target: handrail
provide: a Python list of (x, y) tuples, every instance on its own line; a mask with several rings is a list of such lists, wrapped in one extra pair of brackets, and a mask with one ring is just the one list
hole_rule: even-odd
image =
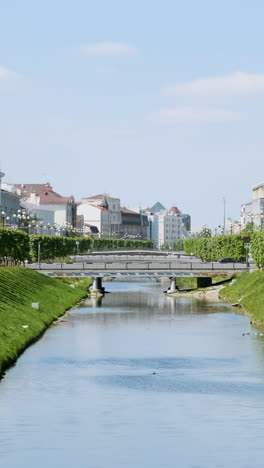
[(58, 270), (67, 271), (71, 270), (96, 271), (102, 270), (107, 271), (119, 271), (117, 270), (126, 271), (136, 270), (143, 271), (148, 271), (152, 270), (157, 271), (169, 271), (173, 272), (186, 271), (200, 272), (219, 271), (217, 272), (226, 271), (232, 271), (237, 272), (242, 271), (246, 271), (255, 267), (255, 265), (241, 264), (229, 263), (231, 264), (219, 264), (216, 262), (205, 263), (191, 262), (187, 263), (167, 261), (169, 262), (158, 262), (150, 261), (140, 262), (126, 261), (124, 262), (107, 262), (86, 264), (85, 262), (80, 263), (68, 264), (59, 263), (55, 264), (50, 264), (40, 263), (27, 265), (28, 268), (39, 270)]

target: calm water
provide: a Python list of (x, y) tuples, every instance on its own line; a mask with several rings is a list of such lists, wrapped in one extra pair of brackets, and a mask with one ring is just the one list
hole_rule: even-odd
[[(226, 468), (263, 468), (264, 444), (264, 337), (256, 336), (250, 327), (248, 318), (234, 314), (230, 307), (187, 298), (176, 299), (163, 296), (164, 285), (141, 283), (107, 283), (107, 289), (111, 291), (99, 304), (89, 299), (82, 307), (71, 312), (66, 322), (51, 328), (40, 341), (25, 352), (0, 385), (0, 466), (7, 468), (56, 468), (60, 466), (66, 468)], [(241, 336), (246, 331), (251, 331), (251, 336)]]

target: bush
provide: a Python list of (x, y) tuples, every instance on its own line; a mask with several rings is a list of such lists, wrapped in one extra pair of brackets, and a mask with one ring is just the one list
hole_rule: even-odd
[(5, 228), (0, 228), (0, 259), (6, 263), (8, 259), (13, 262), (22, 262), (29, 258), (34, 261), (38, 261), (38, 245), (40, 242), (40, 261), (49, 260), (60, 257), (66, 257), (78, 253), (83, 254), (87, 253), (90, 249), (116, 249), (120, 248), (129, 249), (138, 249), (153, 248), (153, 241), (149, 240), (111, 239), (96, 238), (96, 239), (84, 237), (76, 238), (59, 236), (37, 235), (29, 235), (21, 231)]
[(76, 240), (78, 243), (78, 253), (82, 254), (86, 253), (91, 249), (97, 249), (95, 250), (106, 249), (131, 248), (135, 249), (146, 248), (153, 248), (153, 242), (151, 241), (117, 239), (89, 238), (73, 238), (56, 236), (36, 235), (32, 235), (30, 238), (30, 256), (33, 261), (38, 261), (38, 243), (41, 242), (40, 255), (40, 260), (42, 261), (72, 255), (77, 253), (77, 247)]
[(37, 235), (30, 235), (30, 256), (33, 261), (38, 261), (38, 245), (40, 242), (40, 261), (46, 260), (53, 259), (57, 257), (65, 257), (77, 253), (77, 247), (76, 240), (78, 243), (78, 253), (86, 253), (91, 247), (92, 243), (92, 239), (83, 237), (79, 238), (75, 238), (59, 236)]
[(251, 235), (251, 239), (252, 255), (254, 260), (259, 268), (264, 268), (264, 232), (260, 231), (262, 232), (256, 232)]
[(186, 254), (190, 255), (191, 253), (201, 259), (205, 261), (216, 261), (221, 258), (226, 257), (230, 257), (234, 258), (239, 261), (244, 261), (246, 257), (245, 238), (243, 235), (223, 235), (219, 236), (210, 238), (198, 238), (188, 239), (184, 240), (184, 250)]
[(2, 261), (6, 259), (16, 263), (25, 261), (29, 256), (29, 238), (28, 234), (21, 231), (7, 228), (0, 228), (0, 256)]

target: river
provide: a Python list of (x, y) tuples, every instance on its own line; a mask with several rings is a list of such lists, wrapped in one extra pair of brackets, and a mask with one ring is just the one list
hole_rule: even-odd
[[(264, 427), (264, 337), (256, 335), (247, 317), (235, 314), (233, 308), (224, 304), (215, 304), (199, 299), (166, 297), (162, 292), (164, 285), (152, 283), (114, 283), (106, 283), (108, 292), (102, 301), (88, 300), (79, 308), (71, 311), (64, 322), (49, 329), (44, 336), (21, 356), (15, 367), (9, 370), (0, 385), (0, 466), (7, 468), (135, 468), (262, 468), (264, 451), (263, 437)], [(250, 335), (242, 336), (249, 331)]]

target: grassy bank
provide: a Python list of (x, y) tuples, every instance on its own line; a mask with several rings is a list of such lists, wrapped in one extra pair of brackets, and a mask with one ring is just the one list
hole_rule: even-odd
[(246, 313), (250, 315), (255, 322), (260, 322), (264, 323), (264, 271), (257, 271), (253, 273), (244, 273), (230, 284), (220, 291), (220, 296), (232, 302), (239, 302), (239, 303)]
[[(180, 290), (196, 289), (197, 287), (197, 278), (195, 277), (177, 277), (176, 282), (176, 283)], [(231, 278), (218, 276), (219, 277), (213, 277), (212, 280), (212, 284), (215, 285), (229, 280)]]
[[(84, 297), (87, 295), (87, 289), (92, 280), (84, 279), (80, 282), (73, 279), (69, 282), (76, 284), (74, 288), (62, 280), (50, 278), (39, 273), (28, 269), (16, 267), (12, 268), (0, 268), (0, 374), (13, 363), (25, 348), (39, 337), (53, 321), (65, 313), (66, 310), (72, 307)], [(31, 303), (39, 303), (39, 309), (32, 308)]]

